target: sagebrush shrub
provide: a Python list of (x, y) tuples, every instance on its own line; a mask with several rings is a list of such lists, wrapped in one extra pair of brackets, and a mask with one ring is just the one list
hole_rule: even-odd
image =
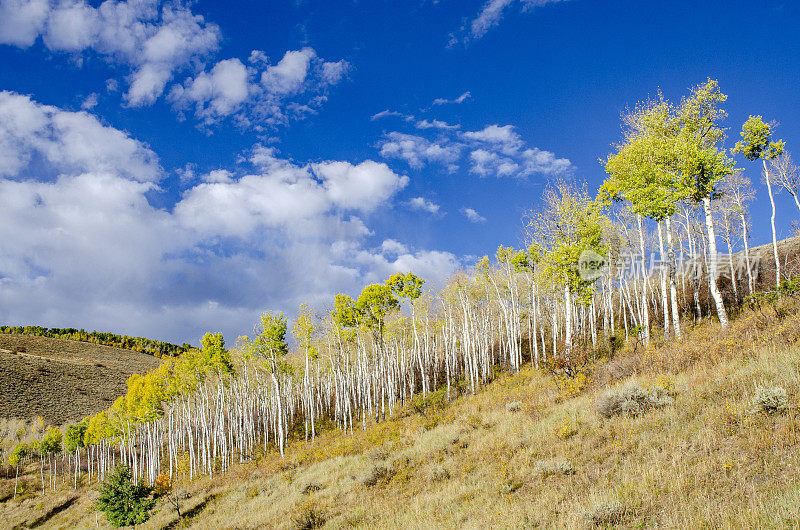
[(523, 484), (521, 482), (511, 479), (513, 480), (508, 480), (502, 483), (499, 488), (499, 493), (503, 495), (508, 495), (514, 493), (521, 488)]
[(663, 407), (674, 402), (673, 398), (662, 389), (657, 387), (648, 391), (634, 383), (629, 383), (619, 388), (611, 389), (600, 395), (596, 403), (596, 411), (600, 417), (607, 419), (615, 415), (637, 416), (646, 412), (651, 409)]
[(601, 526), (617, 524), (621, 522), (625, 514), (625, 508), (620, 502), (612, 500), (604, 500), (596, 503), (589, 509), (585, 515), (588, 522), (594, 525)]
[(753, 412), (763, 412), (769, 414), (782, 413), (789, 409), (789, 402), (787, 392), (784, 388), (779, 386), (773, 387), (769, 387), (759, 386), (751, 402)]
[(384, 466), (374, 466), (364, 479), (362, 480), (362, 484), (367, 487), (371, 487), (376, 485), (380, 482), (388, 481), (391, 478), (392, 474), (391, 470)]
[(439, 467), (434, 468), (431, 474), (430, 478), (432, 482), (438, 482), (447, 480), (450, 478), (450, 474), (448, 470), (444, 468), (439, 466)]
[(327, 517), (325, 510), (310, 502), (308, 503), (304, 503), (296, 508), (295, 512), (292, 516), (292, 521), (298, 530), (311, 530), (320, 528), (325, 524)]
[(539, 460), (534, 465), (534, 474), (544, 477), (555, 475), (570, 475), (575, 473), (572, 463), (568, 461), (545, 461)]

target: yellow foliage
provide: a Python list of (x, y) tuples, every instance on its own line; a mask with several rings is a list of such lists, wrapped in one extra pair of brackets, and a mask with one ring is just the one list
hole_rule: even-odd
[(578, 433), (578, 429), (579, 425), (577, 421), (567, 416), (562, 421), (555, 429), (555, 433), (558, 438), (562, 439), (566, 439), (571, 437)]
[(560, 376), (556, 378), (556, 382), (559, 392), (560, 397), (563, 399), (569, 399), (580, 395), (584, 390), (588, 388), (591, 382), (590, 378), (584, 370), (580, 370), (572, 377)]

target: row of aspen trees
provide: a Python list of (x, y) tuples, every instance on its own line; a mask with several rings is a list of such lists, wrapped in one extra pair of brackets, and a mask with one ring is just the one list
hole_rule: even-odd
[[(101, 481), (117, 461), (130, 464), (135, 478), (152, 484), (160, 474), (189, 479), (223, 473), (231, 466), (274, 450), (282, 455), (291, 439), (314, 440), (321, 425), (349, 432), (386, 419), (415, 396), (442, 390), (448, 399), (456, 393), (475, 392), (494, 378), (498, 369), (516, 373), (526, 361), (538, 368), (558, 362), (560, 367), (610, 349), (625, 339), (650, 344), (654, 332), (680, 340), (682, 327), (701, 318), (716, 318), (722, 327), (728, 324), (727, 310), (764, 288), (763, 270), (775, 270), (775, 286), (792, 271), (782, 270), (774, 236), (774, 267), (767, 268), (748, 248), (748, 204), (755, 196), (754, 186), (732, 159), (738, 153), (750, 161), (759, 160), (770, 195), (783, 188), (797, 198), (797, 173), (782, 142), (771, 139), (773, 126), (754, 116), (745, 123), (738, 143), (729, 151), (725, 147), (723, 96), (714, 80), (707, 80), (675, 105), (659, 96), (638, 105), (623, 117), (623, 138), (604, 162), (608, 177), (595, 197), (589, 194), (585, 185), (565, 180), (549, 184), (538, 207), (525, 215), (525, 249), (500, 246), (492, 260), (485, 256), (473, 268), (455, 274), (437, 291), (425, 290), (423, 280), (410, 272), (394, 274), (384, 282), (367, 285), (357, 298), (336, 294), (329, 310), (319, 315), (303, 305), (291, 325), (281, 313), (264, 313), (252, 337), (242, 337), (235, 348), (227, 350), (220, 334), (206, 334), (200, 348), (166, 361), (154, 372), (130, 378), (128, 395), (118, 399), (110, 409), (69, 428), (82, 431), (61, 458), (62, 481)], [(33, 457), (53, 471), (55, 449), (27, 451), (23, 448), (10, 461), (13, 466)], [(719, 255), (717, 239), (723, 240), (728, 254)], [(294, 352), (289, 352), (287, 333), (294, 336)]]

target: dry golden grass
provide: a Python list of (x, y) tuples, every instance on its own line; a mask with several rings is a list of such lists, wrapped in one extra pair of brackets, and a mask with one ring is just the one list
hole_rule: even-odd
[[(14, 418), (31, 419), (42, 416), (49, 425), (60, 425), (64, 423), (77, 421), (108, 408), (116, 398), (125, 393), (127, 378), (134, 373), (146, 373), (159, 365), (160, 359), (149, 355), (121, 349), (76, 341), (21, 335), (0, 334), (0, 418)], [(20, 347), (25, 351), (20, 353), (11, 353)]]
[[(797, 405), (800, 394), (800, 318), (794, 305), (786, 315), (745, 310), (724, 334), (710, 321), (688, 330), (684, 342), (658, 345), (636, 356), (629, 351), (594, 366), (587, 386), (578, 393), (544, 373), (525, 366), (519, 375), (502, 375), (478, 394), (461, 396), (440, 408), (432, 407), (420, 415), (409, 406), (384, 423), (346, 434), (327, 427), (314, 442), (293, 441), (284, 458), (273, 452), (213, 479), (204, 478), (178, 488), (188, 494), (181, 507), (187, 517), (180, 521), (172, 507), (162, 502), (144, 528), (184, 527), (213, 528), (295, 528), (323, 522), (325, 528), (587, 528), (591, 526), (693, 528), (783, 528), (800, 526), (800, 410)], [(618, 415), (602, 420), (595, 411), (597, 399), (606, 389), (630, 382), (674, 396), (674, 403), (636, 416)], [(67, 488), (58, 496), (31, 497), (0, 503), (0, 528), (30, 522), (72, 498)], [(75, 502), (49, 518), (44, 525), (58, 528), (94, 527), (93, 490), (83, 489)], [(752, 413), (752, 400), (759, 386), (785, 388), (791, 407), (783, 414)]]

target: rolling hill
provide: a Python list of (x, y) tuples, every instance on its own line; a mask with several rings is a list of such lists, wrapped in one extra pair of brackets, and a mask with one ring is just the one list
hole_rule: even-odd
[(133, 373), (144, 373), (158, 366), (162, 360), (154, 356), (123, 349), (69, 340), (23, 335), (0, 334), (0, 418), (16, 418), (27, 419), (42, 417), (48, 423), (55, 425), (80, 420), (87, 416), (108, 408), (115, 399), (126, 392), (126, 379)]

